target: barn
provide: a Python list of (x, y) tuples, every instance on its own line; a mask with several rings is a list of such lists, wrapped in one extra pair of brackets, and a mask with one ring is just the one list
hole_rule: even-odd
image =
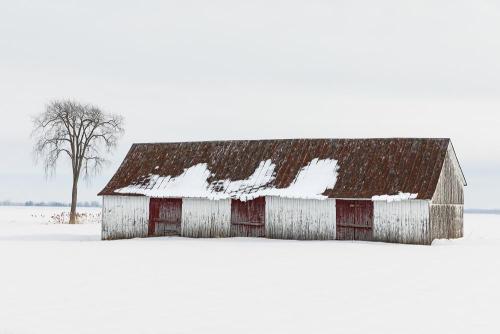
[(245, 237), (258, 237), (305, 240), (360, 240), (415, 244), (429, 244), (437, 238), (458, 238), (463, 236), (463, 216), (465, 179), (450, 139), (395, 138), (391, 139), (299, 139), (218, 141), (134, 144), (114, 176), (99, 194), (103, 197), (102, 239), (114, 239), (162, 236), (179, 236), (199, 238)]

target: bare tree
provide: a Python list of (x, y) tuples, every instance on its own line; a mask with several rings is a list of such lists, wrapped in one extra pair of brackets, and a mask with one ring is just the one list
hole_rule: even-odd
[(45, 111), (33, 118), (33, 129), (32, 136), (35, 140), (34, 153), (37, 160), (42, 160), (47, 175), (55, 173), (58, 160), (63, 156), (70, 158), (73, 175), (72, 184), (72, 194), (70, 218), (70, 224), (74, 224), (76, 220), (76, 209), (78, 194), (78, 183), (82, 175), (87, 178), (98, 173), (106, 161), (104, 157), (106, 153), (110, 153), (112, 149), (116, 147), (118, 140), (124, 132), (123, 123), (123, 116), (107, 114), (94, 105), (84, 104), (69, 100), (57, 100), (48, 104)]

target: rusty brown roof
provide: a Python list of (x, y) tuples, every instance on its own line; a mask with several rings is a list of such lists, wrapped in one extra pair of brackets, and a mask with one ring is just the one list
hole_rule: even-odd
[(181, 175), (185, 169), (201, 163), (206, 163), (213, 174), (208, 181), (221, 180), (243, 180), (252, 175), (261, 162), (270, 159), (276, 166), (272, 186), (279, 189), (288, 187), (301, 169), (314, 159), (336, 159), (338, 167), (338, 176), (334, 188), (325, 191), (323, 195), (333, 198), (370, 198), (376, 195), (404, 193), (418, 194), (418, 199), (431, 199), (435, 190), (450, 141), (449, 139), (296, 139), (218, 141), (140, 144), (133, 145), (116, 173), (99, 195), (114, 195), (118, 189), (147, 182), (152, 175), (175, 176)]

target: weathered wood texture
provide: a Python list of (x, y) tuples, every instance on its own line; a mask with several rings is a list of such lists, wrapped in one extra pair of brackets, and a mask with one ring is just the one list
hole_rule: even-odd
[(431, 244), (429, 213), (429, 201), (425, 200), (410, 200), (408, 201), (391, 202), (379, 201), (374, 201), (374, 219), (373, 240), (386, 242), (412, 244)]
[(181, 235), (185, 237), (203, 238), (204, 237), (230, 237), (231, 209), (231, 200), (215, 200), (188, 198), (183, 198), (182, 215), (182, 224)]
[(266, 200), (263, 196), (255, 199), (247, 201), (233, 200), (231, 202), (231, 222), (230, 235), (233, 237), (265, 237), (266, 233), (265, 227), (266, 221), (265, 212)]
[(430, 205), (431, 233), (432, 239), (450, 239), (463, 237), (463, 205)]
[(450, 145), (444, 162), (434, 196), (433, 196), (430, 209), (431, 231), (431, 235), (432, 239), (450, 239), (463, 237), (463, 223), (464, 193), (464, 181), (462, 177), (460, 168), (451, 145)]
[(336, 200), (336, 238), (339, 240), (364, 240), (369, 241), (373, 239), (373, 202), (364, 200)]
[(460, 171), (458, 170), (457, 162), (454, 162), (453, 155), (453, 151), (449, 150), (445, 158), (436, 189), (432, 199), (432, 204), (457, 204), (464, 205), (464, 186), (463, 181), (459, 175)]
[(149, 221), (148, 236), (179, 236), (181, 233), (181, 221), (183, 200), (180, 198), (151, 198), (150, 200)]
[(103, 196), (102, 223), (102, 239), (121, 239), (139, 237), (147, 237), (148, 233), (149, 203), (149, 198), (137, 196)]
[(336, 238), (335, 199), (317, 200), (290, 199), (278, 197), (266, 197), (266, 237), (280, 239), (311, 240), (333, 240)]

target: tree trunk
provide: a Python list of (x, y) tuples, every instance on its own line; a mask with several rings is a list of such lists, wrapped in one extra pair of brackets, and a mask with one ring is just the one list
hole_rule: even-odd
[(69, 224), (76, 224), (76, 211), (77, 201), (77, 197), (78, 189), (77, 191), (78, 185), (78, 177), (73, 177), (72, 196), (71, 209), (70, 213), (70, 217)]

